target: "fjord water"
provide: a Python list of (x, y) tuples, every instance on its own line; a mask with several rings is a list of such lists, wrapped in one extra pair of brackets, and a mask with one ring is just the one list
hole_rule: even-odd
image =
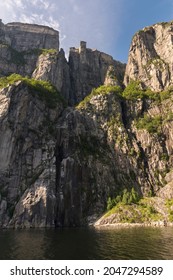
[(49, 260), (53, 259), (62, 260), (73, 260), (77, 259), (84, 260), (90, 260), (94, 259), (103, 260), (117, 259), (121, 260), (146, 259), (162, 259), (173, 260), (173, 228), (167, 227), (163, 228), (141, 227), (137, 227), (133, 228), (102, 229), (86, 228), (58, 229), (50, 229), (10, 230), (0, 230), (0, 260), (19, 259), (19, 260), (32, 259), (37, 259), (41, 260), (45, 259)]

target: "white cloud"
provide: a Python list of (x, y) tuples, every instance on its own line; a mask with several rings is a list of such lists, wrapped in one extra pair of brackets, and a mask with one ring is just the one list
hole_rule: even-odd
[(60, 25), (58, 19), (54, 16), (52, 16), (52, 12), (56, 12), (55, 6), (55, 2), (57, 1), (41, 0), (31, 0), (33, 1), (27, 0), (4, 0), (4, 3), (1, 2), (3, 0), (0, 0), (0, 13), (0, 17), (4, 23), (15, 21), (25, 22), (39, 24), (43, 25), (47, 25), (57, 30), (61, 29), (60, 28)]
[(24, 9), (25, 5), (23, 0), (7, 0), (0, 2), (0, 6), (2, 10), (4, 9), (8, 9), (12, 10), (13, 8), (17, 8)]
[[(45, 10), (49, 8), (51, 5), (51, 3), (47, 0), (34, 0), (30, 1), (28, 0), (23, 1), (26, 3), (26, 2), (31, 6), (37, 7), (37, 8), (39, 7), (41, 9), (45, 9)], [(18, 0), (21, 1), (23, 0)]]
[[(121, 16), (121, 12), (123, 9), (125, 0), (89, 0), (85, 1), (77, 0), (8, 0), (0, 0), (0, 17), (4, 23), (15, 21), (25, 22), (46, 25), (60, 31), (60, 38), (61, 46), (65, 49), (66, 53), (71, 46), (78, 46), (80, 40), (88, 41), (87, 42), (88, 47), (95, 48), (109, 53), (108, 49), (112, 41), (112, 37), (114, 37), (114, 42), (118, 39), (118, 35), (120, 31)], [(112, 4), (113, 9), (110, 8)]]
[[(50, 16), (47, 18), (45, 18), (44, 14), (38, 14), (34, 13), (30, 15), (22, 14), (18, 19), (18, 21), (26, 23), (34, 24), (38, 24), (48, 26), (53, 28), (57, 30), (61, 29), (60, 28), (59, 23), (58, 21), (54, 19)], [(16, 19), (17, 21), (17, 18)]]
[[(15, 4), (15, 7), (16, 5), (19, 9), (20, 8), (24, 9), (25, 5), (24, 7), (24, 2), (21, 0), (16, 0), (11, 3)], [(23, 2), (23, 3), (22, 4), (22, 2)]]

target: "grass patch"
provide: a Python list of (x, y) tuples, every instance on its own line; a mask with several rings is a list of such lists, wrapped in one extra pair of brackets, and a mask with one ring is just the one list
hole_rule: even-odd
[(165, 203), (166, 206), (168, 210), (168, 216), (169, 222), (173, 222), (173, 199), (167, 199)]
[(97, 88), (92, 90), (91, 94), (87, 95), (76, 107), (78, 109), (85, 109), (90, 102), (93, 97), (99, 95), (106, 95), (110, 93), (114, 93), (118, 100), (134, 100), (134, 101), (138, 99), (149, 99), (158, 103), (169, 98), (170, 98), (173, 93), (173, 87), (161, 92), (155, 92), (148, 88), (144, 89), (143, 89), (141, 81), (137, 81), (131, 80), (131, 81), (123, 91), (121, 87), (117, 86), (107, 86), (103, 85)]
[(133, 203), (137, 203), (139, 200), (140, 199), (138, 194), (133, 187), (129, 192), (127, 189), (122, 190), (124, 191), (123, 192), (114, 198), (112, 200), (109, 196), (107, 203), (107, 210), (111, 210), (114, 206), (121, 202), (121, 203), (125, 205), (129, 205)]
[(45, 102), (48, 107), (53, 109), (56, 108), (56, 107), (58, 103), (63, 103), (65, 106), (65, 102), (63, 98), (54, 86), (50, 83), (46, 81), (40, 80), (31, 79), (26, 77), (22, 77), (21, 75), (17, 74), (12, 74), (11, 76), (5, 77), (0, 78), (0, 88), (3, 88), (14, 84), (18, 81), (23, 81), (24, 84), (28, 86), (31, 92), (32, 93), (36, 94), (36, 96), (40, 99)]
[(120, 202), (109, 211), (106, 213), (104, 217), (106, 218), (114, 214), (116, 214), (116, 216), (117, 222), (126, 223), (136, 223), (153, 222), (158, 221), (163, 219), (162, 215), (158, 212), (154, 208), (151, 203), (151, 199), (149, 198), (143, 198), (138, 201), (138, 203), (134, 204), (125, 204), (121, 202)]
[(141, 83), (140, 81), (134, 81), (132, 80), (127, 86), (123, 92), (123, 94), (122, 94), (125, 99), (130, 100), (135, 100), (140, 98), (141, 99), (145, 96), (145, 92), (142, 88)]
[(31, 49), (31, 50), (20, 52), (24, 55), (30, 55), (34, 54), (40, 56), (38, 55), (44, 54), (42, 55), (52, 54), (54, 55), (58, 53), (59, 52), (55, 49)]
[(145, 113), (143, 118), (138, 118), (140, 119), (136, 120), (136, 128), (139, 129), (143, 129), (147, 130), (150, 134), (160, 134), (161, 132), (162, 122), (162, 118), (161, 116), (157, 116), (153, 117), (149, 116), (146, 114)]
[(77, 106), (76, 108), (78, 109), (82, 109), (87, 107), (88, 103), (90, 103), (91, 98), (98, 95), (106, 95), (110, 93), (114, 93), (117, 98), (121, 99), (122, 97), (122, 91), (121, 87), (117, 86), (106, 86), (104, 85), (97, 88), (98, 89), (93, 89), (90, 95), (86, 96)]
[(127, 86), (123, 92), (122, 96), (127, 100), (145, 99), (150, 99), (156, 101), (160, 101), (160, 94), (158, 92), (154, 92), (148, 88), (147, 89), (143, 89), (142, 87), (142, 83), (140, 81), (136, 81), (132, 80), (131, 81)]
[(123, 92), (122, 95), (126, 100), (146, 99), (149, 99), (158, 103), (159, 103), (164, 100), (168, 99), (172, 96), (173, 92), (173, 87), (170, 87), (166, 90), (159, 92), (155, 92), (148, 88), (144, 89), (142, 87), (142, 83), (139, 81), (134, 81), (132, 80), (127, 86)]

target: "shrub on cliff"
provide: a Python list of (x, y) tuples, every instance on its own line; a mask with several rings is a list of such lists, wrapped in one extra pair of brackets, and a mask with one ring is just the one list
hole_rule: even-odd
[(91, 94), (90, 94), (84, 98), (85, 99), (81, 101), (77, 106), (78, 109), (86, 108), (87, 105), (94, 96), (101, 95), (106, 95), (110, 93), (114, 93), (117, 97), (117, 98), (121, 98), (122, 96), (122, 91), (121, 87), (117, 86), (107, 86), (103, 85), (97, 88), (92, 90)]
[(119, 195), (112, 199), (109, 196), (107, 203), (107, 210), (110, 210), (119, 203), (126, 205), (129, 205), (134, 203), (134, 204), (138, 203), (138, 202), (140, 198), (138, 194), (135, 190), (133, 187), (129, 192), (127, 189), (122, 190), (124, 191)]
[(65, 106), (65, 102), (64, 100), (61, 96), (59, 92), (57, 90), (50, 82), (41, 80), (36, 80), (32, 78), (22, 77), (21, 75), (17, 74), (12, 74), (12, 75), (5, 77), (0, 78), (0, 88), (3, 88), (14, 84), (18, 81), (22, 81), (24, 84), (28, 86), (31, 92), (32, 93), (37, 94), (37, 97), (44, 101), (48, 107), (53, 109), (54, 108), (56, 107), (57, 103), (62, 102)]
[(21, 75), (17, 74), (15, 74), (15, 73), (11, 75), (6, 77), (5, 75), (5, 77), (1, 77), (0, 80), (0, 88), (4, 88), (10, 85), (12, 85), (16, 82), (23, 79), (23, 77)]
[(125, 99), (134, 100), (134, 99), (143, 98), (145, 94), (145, 92), (142, 88), (141, 83), (140, 81), (131, 81), (127, 86), (123, 92), (123, 94), (122, 94)]
[(151, 134), (155, 134), (153, 133), (159, 134), (161, 131), (162, 122), (162, 118), (163, 117), (159, 116), (152, 117), (145, 114), (143, 118), (141, 118), (136, 121), (136, 125), (137, 129), (145, 129)]

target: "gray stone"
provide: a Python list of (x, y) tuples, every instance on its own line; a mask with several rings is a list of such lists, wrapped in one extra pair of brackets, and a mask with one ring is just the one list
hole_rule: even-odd
[(172, 43), (173, 21), (166, 23), (159, 23), (149, 27), (144, 28), (144, 29), (137, 32), (133, 38), (130, 48), (128, 60), (124, 80), (125, 86), (132, 80), (138, 80), (142, 81), (143, 85), (150, 88), (155, 91), (159, 91), (167, 88), (172, 85), (173, 81), (172, 62), (173, 49), (172, 48)]
[(92, 89), (104, 84), (106, 82), (108, 82), (107, 77), (108, 73), (110, 73), (110, 66), (113, 70), (112, 73), (114, 77), (113, 80), (117, 79), (117, 83), (121, 84), (124, 76), (125, 65), (119, 62), (114, 60), (111, 56), (97, 50), (93, 50), (86, 47), (86, 42), (81, 42), (80, 48), (70, 48), (69, 60), (70, 74), (71, 85), (70, 100), (70, 104), (74, 104), (78, 103), (86, 97), (90, 92), (91, 94)]
[[(15, 23), (4, 25), (1, 21), (0, 26), (0, 65), (1, 75), (7, 75), (11, 72), (27, 75), (35, 79), (51, 82), (65, 99), (66, 103), (73, 106), (67, 107), (61, 99), (50, 106), (51, 93), (44, 91), (45, 97), (35, 88), (27, 86), (25, 82), (20, 81), (0, 89), (0, 227), (41, 227), (64, 226), (79, 226), (93, 223), (106, 209), (107, 201), (109, 197), (113, 198), (125, 188), (129, 189), (134, 188), (141, 196), (156, 195), (155, 205), (157, 210), (160, 204), (165, 205), (164, 199), (172, 198), (172, 175), (171, 171), (173, 159), (173, 128), (172, 123), (173, 103), (172, 95), (167, 99), (156, 102), (149, 98), (127, 100), (114, 91), (102, 92), (88, 96), (93, 88), (102, 85), (122, 85), (122, 78), (125, 66), (104, 53), (86, 48), (86, 43), (82, 41), (79, 49), (71, 48), (68, 63), (63, 50), (58, 51), (56, 44), (58, 33), (48, 28)], [(126, 71), (125, 81), (127, 85), (130, 79), (142, 79), (143, 84), (157, 90), (168, 86), (171, 82), (171, 75), (167, 77), (166, 66), (161, 69), (156, 69), (159, 61), (164, 59), (169, 64), (167, 51), (161, 38), (169, 44), (172, 24), (158, 25), (145, 29), (136, 35), (133, 41), (129, 56), (129, 61)], [(146, 126), (139, 128), (137, 122), (147, 116), (152, 120), (160, 117), (160, 124), (156, 123), (153, 132)], [(23, 60), (15, 61), (13, 54), (20, 54)], [(33, 48), (47, 48), (50, 50), (42, 51), (34, 52)], [(33, 45), (28, 44), (28, 50), (26, 44), (32, 34)], [(118, 216), (110, 218), (116, 221), (120, 221)], [(152, 74), (150, 80), (146, 78), (148, 73)], [(12, 29), (16, 37), (13, 41)], [(156, 53), (160, 56), (159, 60), (155, 57)], [(151, 58), (151, 68), (145, 61), (149, 63)], [(26, 32), (25, 40), (21, 41)], [(170, 44), (167, 48), (171, 51)]]
[(3, 41), (18, 51), (25, 51), (33, 49), (55, 49), (59, 50), (59, 32), (49, 27), (40, 25), (23, 23), (17, 22), (12, 22), (14, 23), (9, 23), (5, 25), (4, 26), (1, 22), (0, 31), (0, 40)]

